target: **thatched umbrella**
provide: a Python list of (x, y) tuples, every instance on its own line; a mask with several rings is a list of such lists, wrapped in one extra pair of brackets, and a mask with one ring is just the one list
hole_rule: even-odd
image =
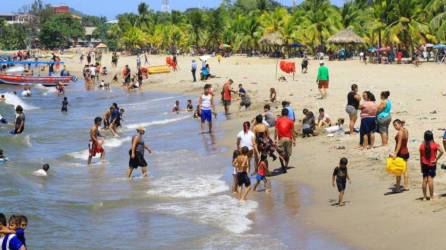
[(328, 39), (328, 43), (337, 44), (363, 44), (364, 42), (364, 40), (354, 32), (350, 29), (345, 29), (340, 31)]
[(259, 41), (259, 43), (267, 45), (280, 46), (282, 46), (284, 43), (283, 39), (280, 33), (278, 32), (271, 32), (273, 33), (268, 33), (263, 36)]
[[(281, 34), (278, 32), (271, 32), (273, 33), (268, 33), (263, 36), (259, 41), (260, 44), (263, 44), (268, 46), (272, 46), (276, 48), (280, 47), (284, 45), (284, 41)], [(277, 73), (278, 73), (277, 69), (279, 61), (277, 58), (276, 67), (276, 80), (277, 78)]]

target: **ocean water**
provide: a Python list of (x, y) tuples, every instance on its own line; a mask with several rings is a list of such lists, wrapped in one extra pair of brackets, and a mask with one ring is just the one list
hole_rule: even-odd
[[(20, 104), (25, 108), (26, 126), (24, 134), (16, 136), (9, 135), (10, 126), (0, 125), (0, 147), (4, 150), (10, 161), (0, 166), (0, 212), (8, 214), (23, 214), (28, 216), (27, 243), (31, 249), (236, 249), (319, 249), (329, 245), (332, 249), (348, 249), (341, 244), (334, 244), (317, 234), (310, 234), (297, 225), (290, 225), (287, 219), (274, 221), (274, 229), (264, 229), (264, 225), (270, 223), (267, 213), (261, 212), (262, 201), (251, 200), (242, 204), (230, 194), (230, 160), (222, 156), (226, 149), (217, 147), (215, 142), (225, 136), (218, 131), (219, 117), (217, 121), (217, 132), (214, 136), (199, 133), (199, 123), (188, 113), (175, 114), (170, 112), (175, 100), (180, 100), (184, 106), (188, 97), (172, 94), (146, 93), (128, 93), (119, 89), (108, 91), (87, 91), (81, 82), (67, 88), (69, 104), (67, 115), (60, 112), (62, 97), (55, 95), (54, 89), (42, 87), (33, 88), (33, 96), (29, 98), (15, 96), (7, 92), (19, 89), (12, 87), (3, 87), (0, 92), (6, 93), (6, 103), (0, 103), (0, 112), (9, 122), (14, 119), (14, 105)], [(114, 101), (125, 110), (123, 126), (120, 130), (120, 137), (114, 138), (105, 130), (105, 161), (94, 158), (92, 166), (87, 166), (89, 129), (92, 125), (94, 117), (101, 116)], [(150, 178), (141, 178), (140, 169), (136, 170), (133, 180), (128, 180), (125, 175), (127, 171), (131, 138), (138, 126), (146, 126), (145, 140), (154, 151), (148, 158)], [(49, 163), (51, 167), (48, 178), (34, 177), (31, 173), (40, 168), (43, 163)], [(292, 216), (283, 211), (284, 207), (278, 202), (276, 212), (285, 216)], [(282, 233), (292, 228), (293, 235)], [(274, 184), (279, 190), (286, 187)], [(283, 198), (279, 194), (278, 201)]]

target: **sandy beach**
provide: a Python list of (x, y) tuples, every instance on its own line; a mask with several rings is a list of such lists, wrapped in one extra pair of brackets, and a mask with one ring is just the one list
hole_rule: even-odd
[[(437, 200), (426, 202), (418, 200), (422, 195), (418, 147), (422, 140), (423, 132), (428, 129), (432, 130), (437, 141), (440, 142), (446, 120), (442, 115), (444, 74), (444, 64), (426, 63), (418, 67), (411, 65), (364, 65), (357, 60), (351, 61), (327, 61), (331, 79), (328, 98), (324, 100), (315, 99), (318, 94), (315, 82), (318, 62), (312, 60), (307, 74), (296, 73), (295, 80), (279, 71), (279, 75), (287, 76), (288, 82), (278, 82), (275, 77), (276, 60), (265, 58), (250, 58), (235, 56), (230, 58), (224, 58), (220, 65), (214, 57), (209, 60), (212, 74), (218, 76), (207, 81), (219, 92), (225, 80), (229, 78), (235, 80), (234, 89), (240, 82), (246, 87), (254, 105), (247, 111), (239, 112), (237, 102), (231, 106), (233, 113), (228, 121), (222, 117), (217, 118), (225, 134), (225, 139), (217, 143), (227, 147), (229, 153), (235, 146), (235, 138), (243, 121), (250, 120), (261, 111), (268, 98), (269, 88), (274, 87), (278, 93), (278, 102), (272, 106), (276, 113), (280, 112), (280, 101), (287, 100), (295, 110), (298, 119), (302, 119), (302, 109), (306, 108), (316, 113), (318, 108), (323, 107), (332, 119), (345, 118), (348, 122), (348, 117), (345, 112), (346, 96), (352, 83), (358, 84), (360, 92), (370, 90), (376, 95), (385, 90), (390, 90), (393, 103), (392, 118), (404, 119), (410, 134), (409, 149), (412, 157), (409, 162), (410, 184), (410, 191), (398, 194), (386, 195), (394, 183), (394, 178), (385, 172), (385, 159), (395, 146), (394, 137), (396, 133), (391, 125), (389, 134), (390, 138), (388, 146), (365, 151), (358, 150), (359, 136), (346, 135), (331, 137), (324, 135), (304, 139), (299, 138), (290, 164), (293, 168), (286, 174), (271, 178), (274, 187), (275, 183), (310, 186), (310, 202), (306, 204), (295, 204), (296, 199), (288, 199), (286, 206), (295, 212), (283, 219), (293, 220), (315, 230), (321, 230), (355, 248), (366, 249), (394, 249), (398, 248), (415, 249), (441, 249), (442, 229), (442, 222), (446, 217), (444, 209), (446, 202), (442, 197), (446, 186), (446, 176), (444, 170), (438, 169), (435, 181)], [(152, 75), (144, 82), (143, 91), (161, 91), (185, 93), (198, 96), (205, 82), (191, 82), (190, 65), (192, 57), (178, 56), (179, 71), (166, 74)], [(352, 185), (347, 187), (346, 196), (347, 205), (341, 208), (331, 205), (337, 200), (337, 190), (331, 186), (331, 173), (341, 157), (348, 157)], [(118, 69), (129, 63), (133, 70), (136, 66), (135, 57), (120, 57)], [(164, 65), (165, 56), (151, 56), (149, 58), (150, 65)], [(264, 193), (255, 193), (248, 198), (259, 200)], [(71, 71), (75, 72), (79, 70), (74, 63), (68, 62)], [(107, 54), (103, 59), (105, 66), (110, 67), (109, 58)], [(343, 150), (336, 149), (336, 146), (345, 146)], [(273, 188), (272, 197), (278, 195)], [(300, 59), (296, 59), (296, 65), (300, 65)], [(273, 168), (278, 167), (278, 163), (273, 163)], [(377, 134), (377, 145), (381, 144)], [(273, 198), (270, 202), (281, 202)]]

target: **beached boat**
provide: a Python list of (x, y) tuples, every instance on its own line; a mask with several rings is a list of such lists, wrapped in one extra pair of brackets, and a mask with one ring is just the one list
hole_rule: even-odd
[(0, 83), (15, 85), (41, 84), (45, 86), (55, 86), (60, 82), (67, 84), (71, 82), (76, 80), (77, 79), (73, 76), (48, 76), (44, 77), (38, 76), (26, 76), (16, 75), (0, 74)]

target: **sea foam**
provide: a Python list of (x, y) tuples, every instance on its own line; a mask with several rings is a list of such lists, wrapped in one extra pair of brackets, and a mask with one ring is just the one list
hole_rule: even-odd
[(225, 181), (221, 180), (221, 176), (213, 175), (206, 175), (204, 176), (185, 177), (179, 176), (169, 176), (163, 177), (152, 182), (153, 187), (146, 193), (152, 196), (164, 197), (169, 198), (186, 198), (205, 197), (214, 194), (224, 192), (229, 190), (229, 188)]

